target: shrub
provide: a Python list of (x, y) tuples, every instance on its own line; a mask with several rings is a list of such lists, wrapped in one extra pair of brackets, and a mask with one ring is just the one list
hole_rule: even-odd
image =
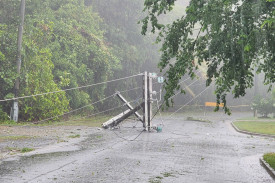
[(269, 97), (265, 98), (260, 96), (256, 96), (253, 102), (252, 103), (252, 108), (253, 110), (257, 110), (262, 116), (263, 117), (268, 117), (269, 114), (275, 113), (275, 105), (274, 107), (275, 101), (273, 97)]

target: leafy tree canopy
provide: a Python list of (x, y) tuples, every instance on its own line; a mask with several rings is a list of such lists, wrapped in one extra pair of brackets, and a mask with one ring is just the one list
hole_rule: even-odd
[[(26, 13), (24, 27), (23, 45), (22, 52), (23, 56), (22, 63), (22, 68), (20, 76), (21, 83), (20, 88), (20, 96), (25, 96), (53, 91), (85, 85), (98, 82), (106, 81), (112, 74), (111, 68), (116, 68), (120, 61), (111, 53), (109, 48), (104, 42), (104, 32), (100, 26), (102, 20), (93, 10), (91, 6), (86, 6), (83, 0), (66, 0), (62, 1), (58, 0), (26, 0)], [(24, 99), (19, 101), (20, 109), (20, 119), (30, 121), (40, 120), (54, 116), (60, 115), (69, 110), (81, 107), (104, 96), (104, 90), (106, 86), (102, 85), (94, 89), (89, 88), (81, 91), (76, 90), (52, 95), (47, 95), (34, 98)], [(0, 95), (1, 99), (6, 98), (12, 98), (14, 80), (17, 76), (15, 71), (17, 30), (19, 17), (18, 16), (20, 1), (14, 0), (8, 0), (4, 2), (0, 1), (0, 10), (1, 14), (0, 23)], [(10, 102), (1, 103), (3, 112), (9, 113)]]
[(247, 89), (253, 87), (253, 80), (255, 72), (265, 74), (265, 83), (271, 86), (275, 81), (275, 0), (190, 0), (190, 3), (182, 17), (176, 20), (172, 24), (162, 25), (159, 20), (160, 15), (164, 16), (173, 9), (176, 0), (145, 0), (144, 4), (147, 15), (142, 21), (143, 25), (142, 34), (147, 34), (149, 27), (151, 32), (158, 32), (157, 42), (161, 42), (162, 46), (161, 50), (162, 54), (159, 64), (161, 71), (166, 68), (169, 68), (166, 74), (165, 88), (166, 92), (165, 99), (168, 106), (173, 102), (169, 98), (174, 94), (176, 90), (180, 90), (179, 80), (187, 74), (194, 78), (196, 70), (203, 64), (207, 64), (207, 87), (214, 81), (217, 103), (225, 103), (224, 109), (227, 114), (231, 114), (226, 104), (226, 97), (229, 92), (233, 93), (235, 98), (245, 95)]
[[(158, 60), (158, 54), (151, 40), (140, 35), (140, 27), (137, 23), (142, 13), (143, 3), (139, 0), (26, 0), (26, 10), (22, 50), (22, 66), (20, 76), (20, 96), (51, 92), (106, 81), (112, 78), (119, 78), (135, 74), (148, 67), (153, 68), (156, 64), (151, 61)], [(104, 97), (112, 94), (117, 90), (135, 88), (140, 81), (135, 77), (126, 81), (111, 83), (94, 87), (29, 98), (19, 100), (19, 119), (26, 121), (38, 121), (55, 116), (61, 116), (67, 111), (81, 108)], [(16, 68), (17, 35), (19, 19), (20, 0), (5, 0), (0, 2), (0, 100), (13, 98), (14, 81), (18, 76)], [(77, 113), (88, 112), (118, 105), (111, 100), (107, 100), (99, 104), (84, 108)], [(7, 120), (12, 102), (0, 102), (0, 120)], [(134, 91), (128, 93), (133, 97), (137, 97)]]

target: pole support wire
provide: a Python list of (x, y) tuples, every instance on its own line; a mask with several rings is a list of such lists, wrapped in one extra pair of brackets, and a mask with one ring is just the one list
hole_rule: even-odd
[[(153, 120), (157, 114), (158, 112), (159, 114), (160, 109), (163, 105), (165, 101), (164, 100), (160, 106), (158, 106), (158, 109), (155, 114), (152, 118), (151, 120)], [(181, 93), (181, 91), (177, 93), (170, 97), (168, 100), (172, 99), (176, 96)], [(199, 78), (187, 86), (188, 87), (192, 86), (192, 85), (198, 81), (199, 81), (200, 78)], [(181, 83), (185, 82), (183, 81), (181, 82), (179, 83)]]
[[(122, 104), (122, 105), (112, 108), (111, 108), (107, 110), (96, 113), (83, 117), (84, 118), (85, 118), (97, 115), (98, 114), (104, 113), (112, 110), (126, 106), (126, 104)], [(136, 102), (134, 101), (138, 100), (142, 98), (140, 98), (138, 99), (133, 100), (129, 102), (128, 103)]]
[(211, 85), (206, 88), (192, 99), (188, 102), (173, 113), (171, 115), (167, 116), (171, 119), (171, 117), (183, 108), (185, 107), (190, 103), (197, 98), (207, 90), (211, 87), (210, 86), (212, 86), (212, 83)]
[[(63, 114), (56, 116), (45, 119), (38, 122), (36, 122), (34, 123), (39, 123), (53, 119), (59, 117), (61, 117), (68, 114), (75, 112), (88, 107), (103, 101), (115, 96), (117, 94), (115, 93), (111, 95), (102, 99), (87, 105), (74, 110), (72, 110)], [(121, 93), (125, 93), (126, 92), (135, 90), (141, 88), (139, 87), (137, 88), (135, 88), (127, 90), (121, 91)]]
[(72, 88), (56, 91), (43, 93), (39, 94), (36, 94), (28, 96), (24, 96), (15, 98), (7, 99), (0, 100), (0, 102), (12, 101), (14, 100), (27, 98), (39, 96), (50, 94), (58, 93), (63, 92), (79, 89), (86, 88), (99, 85), (105, 84), (113, 82), (127, 79), (142, 75), (144, 74), (142, 73), (141, 73), (134, 75), (130, 76), (117, 79), (107, 81), (93, 84)]

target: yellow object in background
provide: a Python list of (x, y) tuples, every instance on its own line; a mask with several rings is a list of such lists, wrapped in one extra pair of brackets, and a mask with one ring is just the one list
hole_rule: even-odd
[[(205, 106), (214, 107), (216, 107), (217, 105), (217, 103), (213, 102), (205, 102)], [(224, 107), (224, 103), (222, 103), (218, 105), (220, 107)]]

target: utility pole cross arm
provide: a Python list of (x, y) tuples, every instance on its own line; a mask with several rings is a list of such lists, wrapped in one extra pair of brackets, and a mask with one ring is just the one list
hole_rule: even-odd
[[(134, 109), (126, 99), (118, 92), (116, 94), (121, 101), (126, 104), (127, 107), (131, 110), (133, 110)], [(144, 121), (143, 120), (141, 116), (138, 112), (135, 112), (134, 114), (140, 121)]]

